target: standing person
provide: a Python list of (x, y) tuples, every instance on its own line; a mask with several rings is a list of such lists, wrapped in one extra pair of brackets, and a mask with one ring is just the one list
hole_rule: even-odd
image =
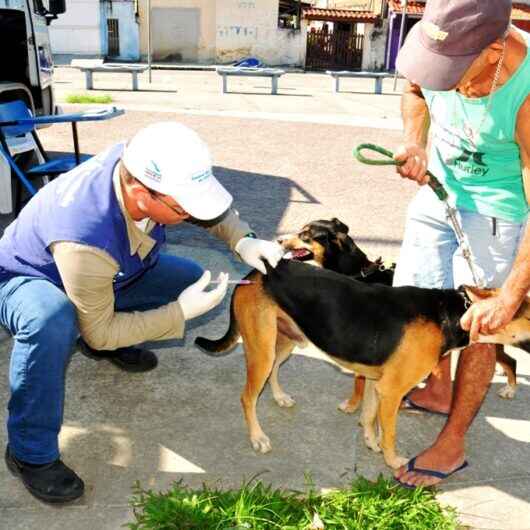
[[(397, 172), (421, 185), (428, 183), (427, 168), (442, 182), (456, 208), (478, 271), (486, 286), (501, 287), (499, 295), (471, 306), (462, 319), (463, 328), (471, 331), (471, 340), (479, 333), (488, 334), (507, 324), (516, 312), (530, 286), (530, 232), (522, 230), (527, 216), (530, 191), (530, 35), (510, 26), (511, 0), (428, 0), (423, 18), (410, 32), (397, 60), (397, 69), (409, 80), (401, 100), (405, 132), (404, 144), (397, 150), (395, 159), (404, 162)], [(417, 389), (408, 396), (412, 405), (449, 415), (446, 425), (432, 445), (396, 472), (396, 477), (404, 486), (433, 485), (464, 467), (464, 437), (488, 390), (495, 366), (495, 345), (473, 344), (461, 353), (453, 389), (451, 385), (449, 355), (440, 362), (439, 376), (431, 375), (425, 389)], [(423, 186), (409, 206), (403, 243), (393, 285), (412, 285), (431, 288), (450, 288), (474, 282), (441, 202), (429, 188)], [(429, 131), (431, 135), (429, 157), (426, 150)]]
[(44, 501), (58, 503), (74, 500), (83, 494), (84, 482), (59, 459), (58, 435), (62, 424), (66, 368), (80, 334), (82, 352), (93, 358), (107, 360), (126, 371), (141, 372), (153, 369), (158, 362), (154, 352), (134, 346), (144, 342), (183, 337), (185, 322), (207, 312), (221, 302), (227, 290), (228, 274), (220, 274), (218, 287), (207, 291), (211, 273), (191, 260), (163, 253), (166, 226), (192, 221), (225, 241), (244, 262), (266, 273), (262, 258), (275, 267), (283, 252), (277, 243), (258, 239), (231, 207), (232, 197), (214, 177), (208, 148), (191, 129), (174, 122), (152, 124), (139, 131), (127, 145), (121, 142), (53, 181), (36, 194), (0, 239), (0, 321), (14, 337), (9, 376), (11, 393), (8, 409), (8, 443), (5, 456), (7, 466), (34, 496)]

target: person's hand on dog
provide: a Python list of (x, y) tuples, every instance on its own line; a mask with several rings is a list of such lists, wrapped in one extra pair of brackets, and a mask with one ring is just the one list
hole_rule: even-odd
[(418, 184), (423, 185), (428, 183), (429, 179), (428, 175), (426, 174), (428, 161), (427, 157), (427, 153), (425, 149), (419, 145), (415, 144), (407, 144), (399, 146), (394, 155), (394, 160), (405, 163), (401, 166), (397, 166), (397, 172), (403, 177), (416, 181)]
[(465, 331), (469, 331), (471, 342), (478, 340), (478, 335), (488, 335), (493, 334), (511, 322), (518, 308), (512, 304), (508, 304), (501, 295), (497, 295), (474, 302), (462, 317), (460, 321), (460, 325)]
[(264, 274), (266, 274), (266, 269), (262, 259), (266, 259), (274, 269), (284, 254), (284, 250), (277, 242), (251, 238), (249, 237), (244, 237), (235, 245), (235, 251), (238, 253), (242, 260), (250, 266), (257, 269)]
[(227, 291), (229, 277), (228, 273), (220, 273), (218, 279), (219, 283), (216, 288), (209, 291), (205, 291), (211, 280), (211, 272), (206, 270), (198, 281), (184, 289), (177, 299), (182, 310), (185, 320), (191, 319), (201, 315), (207, 312), (219, 304), (224, 297)]

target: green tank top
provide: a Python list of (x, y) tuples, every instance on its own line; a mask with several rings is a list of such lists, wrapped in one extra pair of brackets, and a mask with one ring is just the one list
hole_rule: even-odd
[(523, 187), (521, 162), (519, 148), (515, 140), (515, 131), (518, 111), (530, 92), (530, 33), (519, 31), (527, 43), (527, 54), (523, 62), (507, 82), (493, 93), (490, 109), (487, 111), (489, 96), (478, 98), (466, 98), (455, 91), (439, 92), (422, 89), (431, 117), (431, 145), (429, 157), (429, 169), (443, 183), (456, 207), (493, 217), (519, 223), (524, 221), (529, 210)]

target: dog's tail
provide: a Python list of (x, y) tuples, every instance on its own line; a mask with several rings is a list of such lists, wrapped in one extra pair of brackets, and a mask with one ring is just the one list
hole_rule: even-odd
[(195, 340), (195, 345), (199, 347), (206, 354), (213, 357), (220, 357), (228, 355), (233, 350), (237, 343), (240, 336), (239, 327), (235, 317), (234, 306), (234, 301), (238, 287), (236, 287), (231, 300), (230, 309), (230, 320), (229, 327), (224, 336), (216, 340), (211, 340), (204, 337), (197, 337)]

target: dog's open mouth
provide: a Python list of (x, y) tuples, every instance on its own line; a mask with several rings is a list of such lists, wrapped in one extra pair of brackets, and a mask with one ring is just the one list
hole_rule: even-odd
[(284, 259), (288, 259), (300, 261), (305, 261), (313, 259), (313, 254), (310, 250), (303, 248), (298, 249), (291, 249), (284, 255)]

